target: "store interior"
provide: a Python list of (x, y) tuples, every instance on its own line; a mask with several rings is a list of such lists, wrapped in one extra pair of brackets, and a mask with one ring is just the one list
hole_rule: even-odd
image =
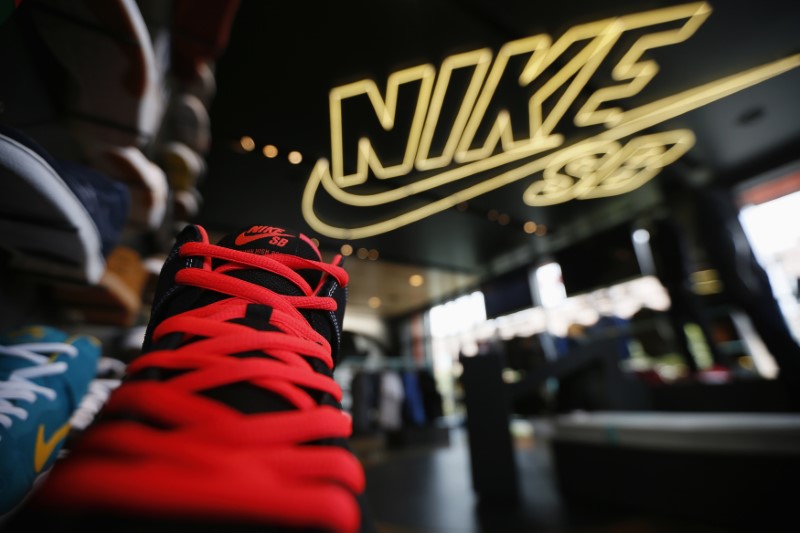
[[(768, 530), (790, 517), (800, 468), (800, 11), (800, 4), (777, 0), (542, 2), (471, 0), (304, 3), (226, 0), (95, 2), (25, 0), (0, 3), (0, 150), (0, 330), (43, 324), (97, 337), (121, 380), (124, 366), (139, 357), (162, 266), (177, 236), (187, 225), (200, 224), (213, 242), (248, 228), (287, 228), (310, 237), (326, 261), (341, 255), (350, 277), (335, 378), (354, 427), (348, 443), (365, 468), (368, 518), (379, 533), (544, 531), (625, 532)], [(74, 187), (31, 193), (16, 182), (19, 144), (65, 176), (80, 165), (93, 175)], [(93, 223), (74, 224), (75, 202), (91, 203)], [(102, 43), (144, 38), (135, 55)], [(94, 255), (84, 251), (86, 232), (93, 232)], [(28, 226), (50, 224), (44, 238)]]

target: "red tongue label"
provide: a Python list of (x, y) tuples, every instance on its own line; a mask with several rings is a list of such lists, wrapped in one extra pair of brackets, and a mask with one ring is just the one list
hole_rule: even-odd
[(287, 234), (283, 228), (268, 226), (254, 226), (243, 232), (236, 237), (234, 242), (236, 246), (242, 246), (257, 240), (266, 239), (270, 239), (262, 244), (267, 244), (281, 248), (285, 246), (294, 235)]

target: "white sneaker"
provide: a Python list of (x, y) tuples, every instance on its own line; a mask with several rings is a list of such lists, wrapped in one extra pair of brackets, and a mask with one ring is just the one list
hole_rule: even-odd
[(169, 190), (166, 176), (163, 170), (157, 165), (149, 160), (138, 148), (131, 146), (125, 147), (109, 147), (97, 153), (93, 160), (93, 165), (102, 172), (115, 179), (128, 185), (131, 195), (131, 212), (130, 221), (137, 226), (143, 226), (150, 230), (155, 230), (161, 227), (165, 217)]

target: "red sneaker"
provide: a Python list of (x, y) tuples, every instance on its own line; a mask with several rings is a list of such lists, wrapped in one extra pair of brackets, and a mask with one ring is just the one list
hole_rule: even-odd
[(107, 402), (99, 417), (52, 473), (18, 521), (21, 530), (51, 520), (61, 531), (73, 525), (84, 531), (95, 517), (113, 517), (114, 530), (181, 530), (180, 524), (191, 524), (190, 530), (234, 530), (239, 524), (265, 531), (294, 529), (350, 532), (359, 530), (361, 517), (358, 495), (364, 490), (365, 480), (361, 464), (347, 448), (352, 419), (340, 409), (341, 390), (332, 376), (338, 353), (348, 277), (338, 255), (331, 264), (324, 263), (318, 250), (304, 234), (274, 226), (253, 226), (227, 236), (216, 245), (210, 244), (202, 226), (188, 226), (180, 235), (161, 272), (142, 355), (130, 363), (124, 381)]

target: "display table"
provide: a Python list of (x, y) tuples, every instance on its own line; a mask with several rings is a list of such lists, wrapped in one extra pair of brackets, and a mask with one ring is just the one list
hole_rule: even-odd
[(553, 418), (553, 434), (550, 439), (558, 485), (566, 500), (574, 504), (624, 507), (634, 511), (695, 518), (723, 525), (765, 524), (789, 518), (800, 494), (800, 413), (735, 413), (593, 412), (563, 415)]

